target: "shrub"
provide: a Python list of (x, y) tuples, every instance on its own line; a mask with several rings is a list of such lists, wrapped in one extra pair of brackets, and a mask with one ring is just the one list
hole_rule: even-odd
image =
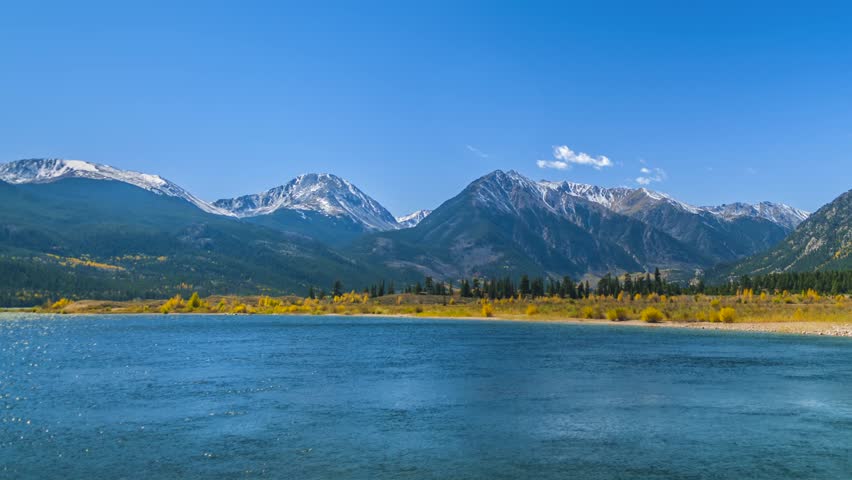
[(531, 304), (527, 306), (526, 311), (526, 315), (530, 316), (538, 314), (538, 309), (536, 305), (532, 304)]
[(719, 312), (719, 321), (725, 323), (733, 323), (736, 318), (736, 312), (734, 308), (728, 307), (723, 307)]
[(483, 317), (493, 317), (494, 313), (494, 309), (492, 304), (486, 302), (482, 304), (481, 312)]
[(712, 299), (710, 303), (711, 307), (713, 307), (715, 308), (720, 306), (721, 302), (719, 299)]
[(219, 303), (217, 304), (216, 309), (219, 312), (223, 312), (227, 311), (227, 303), (224, 299), (220, 299)]
[(73, 302), (66, 298), (61, 298), (61, 299), (51, 305), (51, 309), (58, 310), (64, 309), (66, 307)]
[(580, 313), (580, 317), (584, 319), (599, 319), (603, 317), (601, 312), (598, 307), (586, 306), (581, 309)]
[(720, 321), (720, 316), (718, 311), (713, 310), (709, 312), (708, 319), (711, 322), (715, 323)]
[(606, 318), (611, 321), (623, 321), (628, 320), (628, 311), (624, 308), (619, 307), (614, 309), (608, 310), (606, 313)]
[(640, 317), (642, 321), (650, 323), (657, 323), (663, 320), (665, 316), (662, 311), (654, 307), (648, 307), (641, 312)]

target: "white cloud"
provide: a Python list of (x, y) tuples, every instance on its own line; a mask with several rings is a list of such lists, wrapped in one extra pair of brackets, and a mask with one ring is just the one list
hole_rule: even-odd
[(465, 145), (466, 149), (472, 153), (484, 159), (489, 158), (489, 154), (486, 153), (470, 145)]
[(590, 166), (596, 169), (600, 170), (601, 168), (613, 166), (613, 162), (608, 157), (601, 155), (594, 157), (588, 154), (581, 152), (575, 152), (566, 145), (553, 147), (553, 156), (555, 160), (538, 160), (536, 165), (540, 168), (552, 168), (560, 170), (568, 169), (573, 164)]
[(634, 180), (639, 184), (644, 186), (657, 182), (661, 182), (667, 179), (667, 174), (663, 169), (657, 168), (651, 169), (644, 167), (639, 170), (643, 175), (639, 176)]
[(561, 170), (568, 169), (571, 165), (566, 162), (562, 161), (554, 161), (538, 160), (536, 165), (540, 168), (551, 168)]

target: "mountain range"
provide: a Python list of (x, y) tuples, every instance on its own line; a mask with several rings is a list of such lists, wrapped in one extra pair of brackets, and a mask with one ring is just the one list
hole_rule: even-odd
[[(208, 203), (162, 177), (78, 160), (30, 159), (0, 165), (0, 196), (5, 206), (0, 212), (0, 267), (19, 272), (18, 284), (0, 285), (7, 296), (20, 294), (24, 284), (30, 293), (51, 291), (30, 278), (47, 269), (74, 289), (81, 282), (92, 285), (90, 294), (109, 287), (112, 297), (160, 296), (180, 286), (221, 293), (270, 292), (301, 292), (311, 285), (327, 285), (338, 277), (354, 284), (385, 278), (404, 282), (427, 275), (437, 278), (529, 274), (595, 278), (608, 272), (638, 272), (660, 267), (673, 277), (685, 279), (720, 264), (738, 265), (784, 246), (794, 251), (805, 240), (795, 240), (800, 229), (829, 218), (848, 223), (848, 211), (824, 214), (822, 209), (810, 219), (807, 212), (779, 203), (736, 204), (696, 207), (646, 188), (607, 188), (570, 182), (534, 181), (514, 171), (495, 171), (481, 177), (433, 211), (423, 210), (395, 218), (386, 208), (351, 183), (332, 174), (306, 174), (263, 192)], [(837, 230), (809, 226), (820, 239)], [(796, 268), (795, 262), (788, 265), (768, 265), (763, 269)], [(824, 264), (812, 261), (800, 265), (817, 268)], [(841, 251), (849, 241), (840, 235)]]
[(841, 195), (820, 209), (799, 225), (793, 233), (767, 251), (746, 260), (734, 266), (730, 271), (734, 274), (762, 274), (775, 272), (800, 271), (852, 270), (852, 189)]

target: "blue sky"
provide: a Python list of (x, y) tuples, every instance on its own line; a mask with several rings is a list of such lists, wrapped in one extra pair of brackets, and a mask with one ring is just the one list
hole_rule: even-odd
[(4, 4), (0, 18), (0, 162), (32, 157), (76, 158), (163, 175), (208, 200), (265, 190), (304, 172), (332, 172), (349, 179), (396, 214), (436, 206), (460, 191), (468, 182), (494, 169), (515, 169), (533, 178), (637, 186), (637, 179), (694, 205), (770, 199), (813, 210), (852, 187), (852, 11), (842, 3), (726, 2), (596, 2), (572, 3), (498, 2), (184, 2), (19, 2)]

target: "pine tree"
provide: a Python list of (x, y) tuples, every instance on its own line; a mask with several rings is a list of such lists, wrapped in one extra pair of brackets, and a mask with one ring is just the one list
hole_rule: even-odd
[(657, 294), (662, 294), (663, 292), (663, 287), (661, 275), (659, 268), (655, 268), (654, 275), (654, 289)]
[(525, 297), (529, 296), (530, 292), (530, 282), (528, 276), (525, 274), (521, 276), (519, 287), (519, 292), (521, 296)]

